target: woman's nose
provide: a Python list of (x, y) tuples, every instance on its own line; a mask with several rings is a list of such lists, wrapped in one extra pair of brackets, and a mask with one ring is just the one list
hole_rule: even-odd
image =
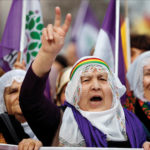
[(92, 81), (92, 89), (95, 90), (100, 90), (101, 86), (99, 82), (98, 83), (98, 79), (97, 81), (96, 79)]
[(19, 88), (16, 94), (16, 99), (18, 99), (19, 101), (20, 90)]

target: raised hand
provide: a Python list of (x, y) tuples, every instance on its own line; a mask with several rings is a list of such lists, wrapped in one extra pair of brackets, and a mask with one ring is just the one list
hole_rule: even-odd
[(54, 24), (55, 25), (49, 24), (46, 29), (45, 27), (43, 30), (42, 39), (41, 37), (42, 42), (42, 46), (39, 52), (32, 65), (32, 68), (35, 74), (40, 77), (44, 76), (44, 74), (48, 72), (50, 69), (57, 55), (60, 51), (62, 48), (64, 44), (64, 39), (65, 41), (66, 34), (70, 26), (71, 22), (71, 14), (67, 14), (63, 25), (61, 25), (61, 11), (59, 7), (56, 7), (55, 10), (55, 14), (56, 12)]
[(63, 47), (66, 34), (70, 26), (71, 20), (71, 14), (67, 14), (65, 20), (64, 24), (62, 26), (61, 23), (61, 11), (59, 7), (56, 7), (55, 10), (55, 14), (56, 12), (54, 24), (55, 25), (49, 24), (46, 29), (45, 27), (43, 30), (42, 41), (42, 50), (48, 53), (51, 53), (57, 55), (57, 54), (61, 49)]

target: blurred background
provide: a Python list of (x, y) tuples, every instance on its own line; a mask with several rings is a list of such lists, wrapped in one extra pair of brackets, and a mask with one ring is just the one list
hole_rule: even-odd
[[(134, 32), (142, 34), (143, 33), (150, 34), (150, 8), (149, 10), (150, 4), (150, 0), (128, 0), (128, 10), (130, 25), (130, 32)], [(62, 11), (62, 20), (68, 11), (69, 12), (71, 13), (73, 17), (73, 21), (74, 21), (77, 14), (77, 12), (80, 6), (81, 0), (40, 0), (43, 17), (45, 27), (49, 23), (53, 23), (54, 17), (54, 9), (56, 6), (60, 6)], [(101, 26), (109, 1), (110, 0), (89, 0), (89, 1), (91, 8), (95, 14), (95, 15), (99, 21), (99, 22)], [(2, 36), (6, 21), (9, 11), (12, 1), (13, 0), (0, 0), (0, 41)], [(124, 10), (125, 0), (120, 0), (121, 4), (120, 10), (121, 12), (121, 16), (124, 16)]]

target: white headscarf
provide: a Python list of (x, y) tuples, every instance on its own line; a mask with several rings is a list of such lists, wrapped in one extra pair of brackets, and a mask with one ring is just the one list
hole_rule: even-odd
[[(0, 114), (6, 112), (7, 112), (6, 106), (5, 105), (4, 96), (4, 92), (5, 88), (11, 86), (13, 82), (13, 81), (17, 81), (19, 83), (23, 82), (26, 72), (26, 71), (20, 69), (17, 69), (9, 71), (3, 75), (0, 79)], [(37, 138), (34, 134), (30, 127), (29, 126), (27, 122), (23, 122), (25, 123), (21, 123), (21, 125), (26, 133), (30, 136), (30, 138), (34, 139), (38, 139)]]
[(134, 61), (130, 66), (130, 67), (127, 73), (127, 78), (129, 82), (130, 87), (130, 91), (131, 89), (134, 93), (134, 95), (144, 102), (148, 101), (144, 98), (143, 80), (143, 70), (144, 66), (148, 64), (149, 62), (150, 64), (150, 52), (145, 52), (143, 53), (137, 57)]
[[(119, 79), (110, 70), (107, 66), (102, 64), (96, 63), (86, 63), (84, 64), (79, 66), (76, 70), (71, 72), (71, 79), (67, 85), (65, 94), (67, 102), (74, 106), (82, 115), (90, 121), (92, 125), (96, 127), (105, 134), (107, 135), (107, 140), (118, 141), (123, 141), (127, 140), (126, 134), (125, 123), (125, 118), (123, 109), (120, 103), (120, 98), (124, 93), (126, 89), (125, 88), (121, 83)], [(93, 67), (97, 69), (98, 72), (99, 69), (107, 72), (108, 74), (108, 81), (112, 90), (113, 96), (112, 108), (108, 110), (99, 112), (94, 112), (84, 111), (79, 108), (78, 104), (80, 97), (79, 93), (79, 89), (82, 90), (81, 85), (80, 78), (83, 72), (87, 71), (92, 71)], [(66, 108), (65, 112), (64, 113), (62, 124), (59, 135), (60, 141), (64, 146), (85, 146), (84, 140), (81, 134), (75, 119), (72, 112), (71, 108)], [(77, 66), (78, 66), (80, 62), (84, 61), (86, 59), (94, 59), (94, 58), (98, 59), (100, 58), (94, 56), (90, 56), (88, 57), (84, 57), (77, 61), (73, 67), (73, 69)]]
[(26, 71), (19, 69), (15, 69), (17, 70), (13, 70), (9, 71), (6, 73), (1, 77), (0, 78), (0, 114), (6, 112), (7, 112), (4, 99), (4, 92), (5, 88), (11, 86), (14, 80), (20, 83), (21, 82), (22, 82), (25, 76), (26, 72)]

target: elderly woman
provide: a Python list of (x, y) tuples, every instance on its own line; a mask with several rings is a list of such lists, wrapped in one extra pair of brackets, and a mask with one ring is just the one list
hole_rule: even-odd
[(30, 128), (24, 117), (19, 104), (19, 96), (21, 85), (26, 73), (24, 70), (16, 69), (17, 70), (12, 70), (4, 74), (0, 79), (0, 141), (1, 143), (14, 144), (18, 144), (22, 141), (24, 143), (26, 143), (26, 147), (32, 143), (33, 144), (34, 143), (35, 145), (42, 146), (42, 143), (39, 141), (37, 139), (33, 132)]
[(131, 65), (127, 73), (127, 78), (129, 82), (131, 92), (128, 93), (128, 98), (126, 102), (125, 107), (135, 113), (145, 126), (149, 132), (150, 134), (150, 52), (145, 52), (143, 53), (135, 59), (135, 60)]
[(107, 64), (102, 60), (98, 58), (94, 57), (86, 57), (79, 60), (74, 66), (71, 72), (70, 79), (71, 79), (67, 86), (66, 91), (67, 108), (64, 113), (61, 127), (59, 137), (61, 145), (66, 146), (77, 146), (100, 147), (141, 147), (146, 140), (146, 136), (143, 130), (142, 126), (140, 122), (136, 117), (136, 116), (128, 111), (123, 109), (120, 103), (120, 97), (125, 93), (125, 87), (121, 83), (117, 77), (113, 74)]
[[(61, 125), (59, 135), (59, 145), (66, 146), (76, 146), (99, 147), (130, 147), (139, 148), (143, 146), (146, 149), (150, 148), (150, 143), (146, 142), (146, 135), (140, 122), (134, 114), (122, 108), (119, 98), (125, 91), (125, 87), (121, 84), (119, 80), (111, 71), (108, 65), (100, 59), (95, 57), (87, 57), (79, 60), (74, 66), (71, 72), (70, 80), (66, 88), (66, 92), (67, 108), (64, 113), (62, 124), (61, 123), (61, 118), (59, 113), (55, 114), (53, 111), (50, 101), (47, 101), (43, 95), (46, 79), (48, 76), (49, 71), (56, 56), (62, 48), (66, 34), (69, 28), (71, 20), (71, 16), (69, 13), (66, 17), (65, 22), (61, 27), (61, 15), (60, 8), (56, 6), (56, 13), (54, 26), (51, 24), (43, 30), (42, 41), (42, 46), (36, 58), (30, 67), (24, 81), (21, 89), (20, 100), (21, 107), (32, 128), (39, 136), (45, 134), (42, 139), (51, 145), (52, 143), (49, 139), (49, 134), (51, 131), (52, 123), (57, 123), (57, 129)], [(28, 116), (32, 113), (32, 117)]]

